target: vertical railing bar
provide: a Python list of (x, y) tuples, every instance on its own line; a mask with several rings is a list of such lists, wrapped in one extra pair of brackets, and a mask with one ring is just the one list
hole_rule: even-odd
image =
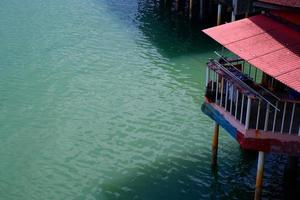
[(295, 103), (293, 103), (292, 113), (291, 118), (289, 130), (289, 134), (291, 134), (292, 127), (294, 118), (295, 107)]
[(235, 107), (235, 119), (237, 119), (237, 112), (238, 106), (239, 92), (237, 88), (236, 91), (236, 100), (235, 104), (236, 102)]
[(249, 128), (250, 117), (251, 107), (251, 99), (248, 95), (247, 106), (246, 116), (245, 129), (248, 130)]
[(209, 67), (206, 67), (206, 76), (205, 85), (207, 88), (209, 81)]
[(258, 129), (259, 124), (260, 112), (261, 104), (261, 100), (259, 100), (257, 114), (256, 128), (257, 131)]
[(215, 79), (214, 81), (215, 74), (215, 71), (213, 71), (212, 74), (212, 80), (211, 78), (212, 82), (212, 93), (214, 90), (214, 83)]
[(266, 113), (264, 127), (264, 131), (267, 131), (268, 127), (269, 120), (269, 116), (270, 104), (269, 103), (267, 104)]
[(212, 86), (213, 82), (211, 76), (212, 72), (211, 68), (210, 70), (209, 68), (209, 80), (208, 84), (209, 82)]
[(284, 125), (286, 110), (287, 102), (284, 102), (284, 107), (282, 120), (281, 129), (280, 133), (283, 133)]
[(223, 97), (224, 83), (224, 79), (222, 76), (221, 81), (221, 90), (220, 94), (221, 92), (220, 96), (221, 94), (220, 99), (220, 105), (222, 108)]
[(274, 84), (274, 78), (272, 78), (271, 81), (271, 87), (273, 90)]
[[(276, 122), (277, 113), (277, 109), (274, 109), (275, 111), (274, 115), (273, 124), (272, 132), (276, 131), (275, 130)], [(278, 107), (278, 101), (276, 101), (276, 107)]]
[(232, 83), (232, 91), (230, 95), (230, 114), (232, 114), (233, 100), (234, 87)]
[(229, 84), (227, 80), (226, 83), (226, 88), (225, 101), (225, 110), (227, 110), (228, 96), (228, 89), (229, 85), (228, 87)]
[(243, 116), (244, 102), (244, 96), (246, 95), (242, 94), (242, 101), (241, 110), (240, 119), (240, 123), (242, 123)]
[(216, 72), (216, 92), (215, 103), (217, 103), (218, 97), (219, 83), (219, 76)]

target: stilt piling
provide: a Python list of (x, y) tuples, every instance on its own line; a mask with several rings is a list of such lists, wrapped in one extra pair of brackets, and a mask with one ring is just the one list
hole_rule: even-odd
[(216, 167), (217, 165), (217, 161), (218, 145), (219, 129), (219, 124), (216, 123), (215, 125), (214, 132), (212, 140), (212, 164), (211, 162), (212, 167)]

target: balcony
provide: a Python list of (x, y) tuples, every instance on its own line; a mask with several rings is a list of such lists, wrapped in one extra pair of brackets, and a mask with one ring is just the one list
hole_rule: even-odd
[(218, 54), (218, 59), (212, 59), (207, 63), (206, 74), (206, 101), (222, 114), (230, 124), (245, 135), (250, 134), (256, 134), (261, 133), (261, 135), (266, 134), (266, 136), (274, 138), (282, 138), (282, 135), (289, 136), (289, 141), (293, 141), (296, 136), (300, 136), (300, 95), (298, 93), (260, 71), (243, 60), (239, 58), (226, 58)]

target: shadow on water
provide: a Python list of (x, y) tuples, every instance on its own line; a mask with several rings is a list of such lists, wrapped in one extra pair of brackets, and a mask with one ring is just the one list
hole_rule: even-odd
[(174, 12), (174, 8), (166, 8), (161, 4), (160, 0), (126, 0), (121, 2), (114, 0), (105, 3), (112, 14), (116, 16), (127, 26), (133, 26), (139, 29), (141, 32), (152, 45), (156, 47), (161, 55), (169, 58), (193, 54), (202, 54), (220, 47), (219, 45), (203, 33), (200, 31), (206, 26), (201, 26), (201, 24), (197, 22), (192, 23), (181, 15)]
[[(206, 156), (205, 158), (193, 155), (183, 155), (179, 158), (169, 158), (165, 160), (152, 163), (150, 166), (141, 166), (131, 169), (130, 175), (112, 180), (101, 185), (99, 193), (95, 198), (103, 198), (108, 200), (119, 199), (141, 199), (145, 200), (162, 199), (184, 199), (188, 200), (201, 199), (252, 199), (252, 193), (247, 180), (249, 174), (244, 174), (245, 170), (249, 170), (252, 166), (252, 163), (248, 161), (252, 156), (244, 153), (239, 159), (238, 165), (233, 166), (232, 170), (228, 170), (232, 172), (224, 176), (220, 171), (224, 170), (224, 166), (220, 166), (217, 172), (210, 169), (209, 157)], [(236, 177), (243, 177), (238, 181)]]
[(139, 0), (138, 3), (138, 13), (136, 17), (138, 27), (152, 44), (157, 47), (157, 48), (162, 55), (169, 58), (193, 54), (197, 54), (206, 53), (215, 49), (219, 47), (216, 42), (212, 40), (200, 31), (205, 27), (200, 25), (200, 23), (193, 23), (182, 17), (182, 15), (175, 13), (170, 9), (165, 9), (159, 2), (159, 0), (154, 1), (148, 0)]

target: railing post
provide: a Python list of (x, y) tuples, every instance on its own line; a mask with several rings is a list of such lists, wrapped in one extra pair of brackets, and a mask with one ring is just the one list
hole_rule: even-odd
[(247, 105), (246, 118), (245, 125), (245, 129), (248, 130), (249, 128), (250, 119), (251, 105), (251, 99), (248, 95)]
[(294, 117), (295, 109), (295, 103), (293, 103), (292, 113), (291, 117), (289, 130), (289, 134), (291, 134)]
[(283, 133), (284, 125), (286, 110), (287, 102), (284, 102), (284, 107), (282, 120), (281, 129), (280, 133)]
[(232, 87), (232, 88), (230, 96), (230, 114), (232, 114), (233, 100), (234, 88), (233, 83), (231, 87)]
[(241, 108), (240, 119), (240, 123), (242, 123), (243, 115), (244, 103), (244, 99), (245, 95), (243, 93), (242, 96), (242, 101)]
[(206, 68), (206, 83), (205, 81), (206, 88), (208, 86), (209, 80), (209, 70), (210, 72), (208, 65)]
[[(277, 110), (278, 109), (275, 109), (274, 117), (273, 121), (273, 125), (272, 132), (276, 131), (275, 130), (276, 124)], [(276, 101), (276, 108), (278, 107), (278, 101)]]
[(228, 91), (229, 85), (228, 87), (229, 84), (227, 80), (226, 83), (226, 87), (225, 100), (225, 110), (227, 110), (228, 96)]
[(258, 105), (257, 116), (256, 126), (256, 130), (258, 130), (259, 126), (258, 128), (259, 124), (260, 112), (261, 105), (261, 101), (259, 98), (258, 102), (259, 101)]
[(268, 127), (269, 120), (269, 116), (270, 104), (268, 103), (267, 105), (265, 119), (264, 127), (264, 131), (267, 131)]
[(220, 96), (221, 94), (220, 99), (220, 105), (222, 108), (223, 97), (224, 83), (224, 79), (222, 76), (221, 81), (221, 89)]
[(214, 81), (215, 71), (212, 70), (212, 77), (211, 78), (212, 82), (211, 86), (212, 84), (212, 88), (211, 88), (213, 93), (214, 89)]
[(237, 119), (237, 114), (238, 104), (239, 96), (239, 92), (237, 88), (236, 92), (236, 96), (235, 109), (235, 119)]
[(216, 91), (215, 102), (217, 105), (218, 96), (219, 82), (219, 76), (216, 72)]

